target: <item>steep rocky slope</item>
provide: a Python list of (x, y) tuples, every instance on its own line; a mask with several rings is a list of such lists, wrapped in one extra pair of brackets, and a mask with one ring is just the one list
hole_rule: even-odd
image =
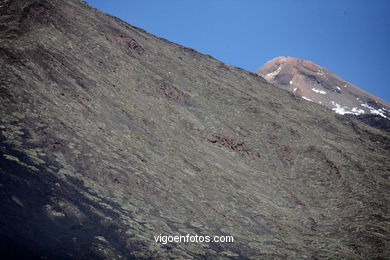
[[(374, 126), (376, 125), (382, 128), (390, 123), (390, 105), (386, 102), (362, 90), (338, 77), (328, 70), (312, 62), (291, 57), (278, 57), (268, 62), (257, 70), (256, 73), (262, 76), (269, 82), (283, 89), (285, 89), (305, 99), (325, 106), (340, 114), (356, 115), (358, 119), (362, 118), (364, 122), (370, 123)], [(378, 120), (378, 117), (372, 115), (378, 115), (384, 119)], [(389, 132), (390, 128), (386, 128)]]
[[(272, 86), (259, 76), (222, 63), (210, 57), (159, 38), (94, 9), (77, 0), (43, 0), (31, 1), (1, 0), (0, 10), (0, 253), (3, 259), (51, 259), (214, 258), (293, 259), (312, 258), (378, 259), (390, 257), (389, 187), (390, 183), (389, 135), (348, 118), (333, 113), (324, 107), (304, 100)], [(156, 243), (153, 236), (166, 235), (228, 235), (234, 237), (234, 243)]]

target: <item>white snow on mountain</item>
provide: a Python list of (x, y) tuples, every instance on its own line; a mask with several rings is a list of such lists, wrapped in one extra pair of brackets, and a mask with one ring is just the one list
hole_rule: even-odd
[(343, 114), (341, 115), (348, 114), (353, 114), (358, 115), (363, 114), (366, 112), (362, 109), (360, 109), (356, 107), (354, 107), (351, 109), (345, 106), (341, 106), (341, 105), (333, 101), (331, 101), (331, 103), (334, 107), (335, 106), (332, 110), (339, 114)]
[(313, 91), (320, 94), (326, 94), (326, 92), (325, 91), (314, 88), (312, 88), (312, 92)]
[(358, 109), (357, 107), (353, 107), (355, 108), (352, 108), (352, 112), (357, 115), (364, 114), (365, 113), (363, 109)]
[(382, 109), (376, 109), (366, 104), (362, 104), (360, 105), (369, 109), (371, 114), (374, 114), (379, 115), (385, 118), (387, 118), (389, 117), (386, 117), (385, 112), (386, 111), (381, 108)]
[(346, 109), (350, 109), (347, 107), (343, 107), (339, 104), (333, 101), (331, 101), (332, 105), (336, 106), (334, 107), (336, 108), (332, 108), (332, 110), (339, 114), (343, 114), (342, 115), (347, 113), (351, 113)]
[(282, 69), (282, 65), (279, 65), (279, 66), (276, 70), (269, 73), (265, 75), (265, 78), (268, 79), (274, 78), (281, 70)]

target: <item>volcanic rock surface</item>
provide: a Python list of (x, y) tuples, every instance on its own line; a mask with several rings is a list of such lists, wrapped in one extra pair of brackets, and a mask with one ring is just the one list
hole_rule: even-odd
[(325, 68), (315, 64), (310, 61), (288, 57), (277, 57), (256, 70), (256, 73), (265, 78), (267, 81), (276, 86), (289, 91), (302, 98), (325, 106), (340, 114), (359, 115), (366, 115), (356, 119), (365, 118), (364, 122), (375, 122), (375, 120), (369, 120), (366, 118), (375, 118), (371, 115), (378, 115), (382, 117), (380, 121), (383, 125), (390, 124), (390, 104), (381, 99), (370, 94), (340, 78)]
[[(208, 56), (159, 38), (94, 9), (79, 0), (1, 0), (0, 6), (0, 259), (251, 259), (390, 259), (390, 143), (389, 134), (332, 112), (320, 105), (302, 100), (288, 92), (274, 87), (255, 74), (222, 63)], [(234, 236), (234, 243), (156, 243), (153, 236), (163, 235)]]

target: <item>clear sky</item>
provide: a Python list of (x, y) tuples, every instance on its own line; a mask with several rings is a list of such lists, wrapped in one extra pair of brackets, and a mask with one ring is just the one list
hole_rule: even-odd
[(158, 36), (210, 55), (223, 62), (253, 71), (272, 58), (279, 56), (289, 56), (310, 60), (328, 69), (340, 77), (377, 96), (390, 102), (390, 0), (192, 0), (86, 0), (90, 5)]

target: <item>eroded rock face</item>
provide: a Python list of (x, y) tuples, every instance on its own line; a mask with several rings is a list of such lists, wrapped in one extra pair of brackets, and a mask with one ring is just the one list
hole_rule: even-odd
[[(22, 1), (1, 1), (0, 36), (0, 259), (86, 259), (179, 258), (247, 258), (262, 259), (343, 258), (350, 259), (389, 258), (389, 171), (390, 143), (388, 134), (334, 113), (314, 103), (307, 102), (273, 86), (254, 74), (222, 63), (210, 57), (154, 36), (98, 11), (78, 0)], [(164, 235), (228, 235), (234, 237), (234, 243), (156, 243), (153, 236)]]
[[(337, 113), (342, 114), (360, 115), (367, 114), (378, 115), (383, 118), (379, 124), (370, 124), (382, 129), (381, 125), (388, 124), (385, 122), (390, 121), (390, 105), (386, 102), (364, 91), (341, 79), (325, 68), (315, 64), (313, 62), (289, 57), (278, 57), (268, 62), (257, 70), (256, 73), (264, 78), (269, 82), (280, 88), (285, 89), (304, 99), (317, 103), (329, 108)], [(358, 116), (357, 119), (362, 118)]]

